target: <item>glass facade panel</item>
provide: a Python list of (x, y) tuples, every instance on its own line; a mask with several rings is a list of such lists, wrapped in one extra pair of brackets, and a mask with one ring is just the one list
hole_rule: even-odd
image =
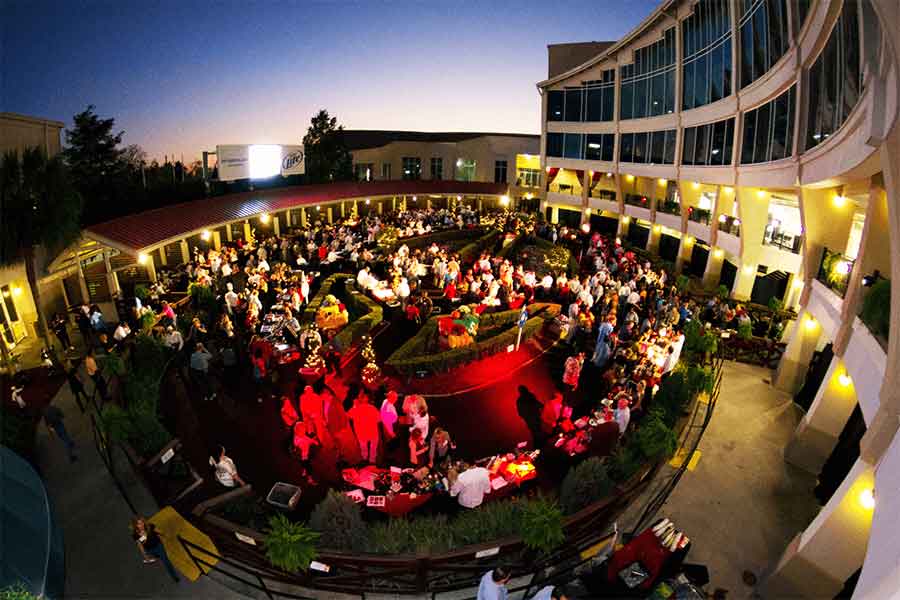
[(674, 112), (674, 73), (675, 63), (674, 40), (674, 27), (664, 33), (663, 38), (651, 45), (634, 50), (634, 63), (620, 67), (621, 87), (620, 119), (641, 118)]
[(565, 89), (565, 103), (564, 120), (578, 122), (582, 120), (582, 89)]
[(650, 148), (649, 163), (662, 164), (664, 155), (665, 137), (665, 131), (658, 131), (650, 134), (651, 141), (650, 144)]
[(603, 145), (602, 150), (602, 155), (601, 160), (608, 161), (614, 161), (614, 154), (615, 134), (604, 134), (602, 142)]
[(421, 159), (418, 157), (402, 157), (402, 179), (407, 180), (416, 180), (421, 179)]
[(583, 158), (582, 150), (583, 136), (582, 134), (572, 134), (566, 133), (564, 139), (564, 143), (563, 156), (566, 158), (579, 159)]
[(665, 145), (663, 163), (666, 164), (674, 164), (675, 160), (676, 130), (667, 130), (665, 133)]
[(647, 162), (647, 139), (648, 135), (645, 131), (640, 133), (635, 133), (634, 138), (634, 151), (633, 162), (638, 163), (643, 163)]
[(684, 129), (684, 141), (682, 151), (682, 164), (689, 165), (731, 165), (732, 157), (734, 130), (734, 119), (729, 119), (717, 122)]
[(700, 0), (694, 7), (694, 13), (682, 21), (682, 34), (684, 53), (682, 69), (684, 84), (682, 92), (682, 108), (686, 110), (704, 105), (728, 96), (731, 92), (730, 78), (732, 67), (731, 51), (730, 8), (730, 0)]
[(741, 155), (741, 164), (747, 164), (765, 162), (781, 159), (792, 155), (792, 150), (795, 106), (795, 87), (792, 87), (770, 102), (750, 111), (744, 113), (744, 126)]
[(548, 90), (546, 121), (587, 122), (610, 121), (614, 118), (615, 79), (615, 69), (609, 69), (602, 72), (602, 79), (593, 81), (583, 81), (581, 87), (569, 87), (564, 90)]
[(740, 76), (741, 88), (745, 87), (766, 73), (788, 50), (791, 40), (787, 26), (787, 11), (786, 0), (753, 0), (742, 2), (739, 23), (742, 62)]
[(613, 156), (614, 138), (615, 134), (587, 134), (585, 137), (585, 159), (592, 160), (613, 161)]
[[(662, 164), (674, 164), (675, 130), (664, 130), (660, 131), (621, 134), (620, 143), (620, 161), (625, 162)], [(612, 140), (610, 140), (609, 154), (612, 155)]]
[(564, 121), (564, 92), (561, 90), (551, 90), (548, 92), (547, 109), (547, 121)]
[(633, 162), (634, 134), (630, 133), (621, 134), (620, 141), (620, 162)]
[(546, 155), (553, 157), (562, 157), (563, 153), (563, 147), (564, 135), (561, 133), (547, 133), (546, 140)]

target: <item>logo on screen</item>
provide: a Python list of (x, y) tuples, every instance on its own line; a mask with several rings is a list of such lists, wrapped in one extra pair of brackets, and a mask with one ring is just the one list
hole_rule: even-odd
[(282, 160), (282, 170), (289, 170), (302, 162), (304, 158), (304, 154), (302, 150), (296, 150), (284, 156)]

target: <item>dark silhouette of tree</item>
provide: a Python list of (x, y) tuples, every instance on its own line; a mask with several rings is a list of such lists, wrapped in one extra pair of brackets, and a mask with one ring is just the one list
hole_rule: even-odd
[(74, 127), (66, 132), (67, 147), (64, 154), (74, 185), (84, 200), (84, 223), (89, 224), (109, 219), (110, 208), (128, 202), (125, 192), (127, 172), (122, 149), (119, 148), (124, 132), (113, 133), (116, 121), (112, 118), (101, 120), (94, 111), (95, 107), (89, 104), (86, 110), (74, 116)]
[(37, 312), (42, 336), (48, 348), (52, 347), (41, 303), (36, 256), (37, 247), (43, 246), (48, 252), (57, 252), (77, 238), (80, 232), (79, 219), (82, 206), (81, 198), (72, 183), (65, 163), (60, 155), (49, 160), (40, 148), (25, 150), (20, 160), (18, 153), (12, 152), (5, 154), (0, 165), (0, 266), (14, 266), (24, 261), (29, 285)]
[(311, 120), (311, 124), (303, 140), (305, 156), (305, 169), (307, 181), (313, 183), (324, 183), (336, 181), (347, 181), (352, 180), (352, 158), (343, 141), (341, 133), (343, 129), (343, 125), (338, 125), (336, 117), (330, 117), (326, 109), (321, 109)]

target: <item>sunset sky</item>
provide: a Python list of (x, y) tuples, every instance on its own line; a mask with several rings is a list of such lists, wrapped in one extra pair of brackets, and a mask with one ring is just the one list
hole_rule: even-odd
[(347, 128), (463, 131), (540, 132), (539, 99), (534, 83), (546, 78), (548, 43), (617, 39), (640, 22), (658, 3), (651, 0), (391, 2), (183, 1), (68, 1), (0, 0), (0, 110), (72, 122), (72, 116), (91, 103), (102, 117), (116, 117), (117, 127), (126, 132), (124, 143), (141, 145), (153, 158), (169, 154), (192, 159), (219, 143), (299, 143), (313, 113), (324, 106)]

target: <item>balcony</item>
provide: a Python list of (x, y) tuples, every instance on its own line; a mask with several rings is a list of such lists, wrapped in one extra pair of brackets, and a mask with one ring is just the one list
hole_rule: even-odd
[(718, 230), (736, 237), (740, 237), (740, 221), (738, 218), (722, 214), (718, 219)]
[(648, 198), (644, 196), (636, 194), (626, 194), (624, 200), (625, 204), (638, 207), (649, 210), (650, 206), (650, 202)]
[(688, 207), (688, 220), (705, 225), (709, 225), (711, 218), (711, 210), (707, 209), (703, 209), (696, 207)]
[(777, 229), (771, 229), (767, 228), (761, 245), (774, 247), (782, 251), (789, 252), (795, 254), (800, 254), (803, 241), (802, 235), (798, 235)]
[(670, 199), (657, 201), (656, 211), (670, 215), (681, 216), (681, 207), (680, 202)]
[(555, 183), (551, 183), (548, 189), (548, 192), (581, 197), (581, 188), (573, 184)]
[(854, 265), (855, 261), (838, 252), (833, 251), (825, 247), (823, 253), (816, 278), (820, 282), (835, 293), (842, 298), (845, 296)]

